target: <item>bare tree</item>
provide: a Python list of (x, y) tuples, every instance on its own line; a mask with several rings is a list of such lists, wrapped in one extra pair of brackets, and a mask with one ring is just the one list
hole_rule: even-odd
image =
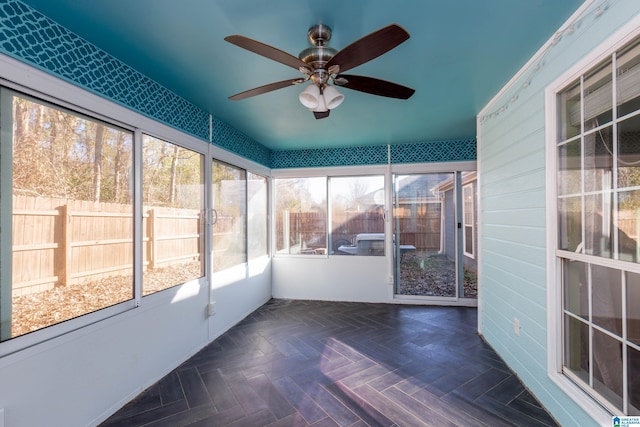
[(115, 145), (114, 166), (113, 170), (114, 174), (113, 182), (114, 188), (114, 201), (120, 203), (129, 203), (129, 192), (127, 192), (125, 187), (123, 193), (123, 185), (126, 185), (126, 169), (128, 165), (128, 161), (124, 146), (125, 134), (124, 132), (117, 132)]
[(101, 124), (97, 124), (96, 128), (95, 137), (95, 151), (93, 167), (94, 176), (93, 179), (94, 184), (93, 193), (93, 199), (95, 203), (99, 203), (101, 194), (102, 174), (103, 141), (104, 139), (104, 126)]
[(169, 184), (170, 196), (170, 201), (169, 199), (170, 206), (175, 206), (177, 189), (177, 181), (176, 177), (178, 168), (178, 160), (179, 148), (177, 145), (173, 145), (173, 154), (171, 160), (170, 185)]

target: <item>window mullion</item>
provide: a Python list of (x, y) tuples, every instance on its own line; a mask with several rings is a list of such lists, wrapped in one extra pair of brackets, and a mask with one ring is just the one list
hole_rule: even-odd
[(582, 246), (581, 253), (586, 254), (586, 239), (587, 237), (585, 227), (586, 219), (585, 196), (586, 187), (585, 180), (586, 182), (585, 165), (585, 149), (584, 126), (584, 76), (581, 76), (580, 81), (580, 145), (580, 167), (581, 181), (580, 185), (581, 201), (581, 238)]
[(588, 344), (589, 364), (589, 386), (594, 389), (594, 350), (593, 339), (594, 335), (593, 320), (593, 299), (592, 272), (593, 266), (590, 264), (588, 264), (587, 272), (588, 298), (588, 330), (589, 340)]
[(612, 187), (612, 192), (611, 196), (613, 199), (612, 203), (613, 207), (613, 224), (615, 224), (615, 230), (613, 238), (613, 259), (619, 259), (619, 235), (617, 227), (619, 223), (618, 206), (618, 147), (617, 124), (617, 74), (616, 56), (615, 52), (612, 56), (612, 141), (613, 162), (612, 169), (613, 167)]
[(12, 247), (12, 220), (13, 210), (12, 197), (13, 191), (12, 187), (13, 167), (13, 145), (12, 141), (13, 117), (12, 110), (13, 96), (6, 88), (0, 88), (0, 111), (2, 111), (0, 127), (2, 131), (0, 138), (0, 171), (2, 178), (0, 182), (0, 225), (0, 342), (11, 338), (12, 328)]
[[(612, 137), (613, 166), (612, 188), (613, 222), (615, 231), (613, 237), (613, 259), (619, 260), (619, 232), (617, 232), (619, 223), (618, 194), (618, 170), (619, 164), (618, 157), (619, 145), (618, 141), (617, 82), (617, 56), (615, 52), (612, 55)], [(628, 377), (627, 344), (627, 337), (626, 282), (626, 276), (625, 271), (620, 271), (622, 287), (621, 293), (622, 305), (622, 372), (622, 408), (624, 414), (628, 414), (629, 406)]]
[(247, 275), (248, 273), (249, 249), (249, 199), (249, 175), (247, 169), (241, 169), (244, 173), (244, 223), (244, 228), (245, 232), (244, 239), (244, 260), (247, 270)]
[(326, 233), (325, 237), (326, 241), (325, 245), (327, 249), (327, 254), (331, 254), (333, 252), (331, 249), (334, 245), (334, 241), (333, 210), (334, 208), (332, 199), (333, 195), (331, 189), (331, 177), (327, 177), (325, 184), (326, 185), (325, 189), (327, 197), (326, 200), (326, 208), (327, 216), (325, 233)]
[(142, 145), (142, 133), (140, 129), (136, 129), (134, 133), (133, 147), (134, 153), (133, 159), (134, 165), (133, 172), (134, 198), (133, 203), (134, 225), (134, 273), (134, 298), (136, 307), (140, 306), (142, 297), (143, 255), (144, 229), (143, 231), (143, 203), (142, 180), (142, 158), (143, 154)]
[(622, 380), (623, 388), (623, 413), (628, 414), (629, 412), (628, 374), (628, 364), (627, 355), (628, 351), (627, 342), (628, 333), (627, 328), (627, 275), (624, 270), (619, 273), (622, 275), (621, 280), (622, 287), (621, 295), (622, 327), (622, 341), (623, 343), (622, 348), (623, 376)]

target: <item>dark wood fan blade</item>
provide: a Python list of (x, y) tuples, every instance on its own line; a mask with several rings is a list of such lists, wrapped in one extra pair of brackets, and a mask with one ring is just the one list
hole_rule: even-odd
[(393, 24), (374, 32), (354, 42), (341, 50), (329, 60), (326, 66), (327, 70), (331, 65), (339, 65), (341, 73), (372, 60), (394, 48), (409, 38), (410, 36), (403, 28), (395, 24)]
[(414, 94), (415, 90), (411, 88), (387, 81), (375, 78), (353, 75), (342, 75), (342, 74), (336, 77), (347, 79), (346, 83), (339, 85), (342, 87), (375, 95), (401, 99), (408, 99)]
[(296, 69), (300, 69), (300, 67), (311, 69), (307, 64), (298, 58), (288, 53), (273, 47), (249, 38), (239, 35), (226, 36), (224, 40), (247, 50)]
[(229, 97), (230, 100), (240, 100), (270, 92), (279, 89), (296, 84), (304, 82), (304, 79), (299, 78), (293, 79), (277, 82), (272, 83), (251, 89), (237, 94)]

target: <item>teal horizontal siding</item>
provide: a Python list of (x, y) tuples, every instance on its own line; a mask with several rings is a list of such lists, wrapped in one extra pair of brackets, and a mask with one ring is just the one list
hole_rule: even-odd
[[(564, 34), (559, 42), (542, 51), (542, 60), (533, 62), (511, 86), (483, 112), (479, 127), (478, 163), (480, 180), (480, 276), (482, 305), (482, 333), (562, 425), (595, 426), (594, 421), (574, 402), (552, 382), (547, 373), (547, 239), (546, 209), (547, 199), (547, 174), (556, 174), (546, 168), (546, 158), (547, 148), (545, 121), (545, 88), (579, 61), (640, 11), (640, 2), (623, 0), (607, 2), (602, 14), (595, 15), (595, 8), (604, 5), (603, 1), (596, 0), (585, 12), (573, 32)], [(514, 318), (519, 318), (521, 325), (521, 336), (516, 336), (513, 329)]]

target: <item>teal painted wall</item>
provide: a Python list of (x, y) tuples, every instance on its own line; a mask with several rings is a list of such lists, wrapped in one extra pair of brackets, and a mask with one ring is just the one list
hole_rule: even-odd
[[(486, 339), (498, 352), (562, 425), (571, 426), (597, 425), (586, 413), (551, 381), (547, 373), (547, 363), (546, 202), (546, 174), (554, 171), (546, 171), (545, 136), (545, 88), (603, 42), (619, 28), (640, 12), (640, 0), (601, 1), (597, 0), (578, 16), (572, 31), (562, 32), (562, 37), (541, 52), (541, 60), (536, 61), (491, 104), (481, 113), (479, 126), (478, 167), (481, 184), (479, 192), (481, 211), (480, 235), (482, 251), (480, 256), (481, 270), (482, 331)], [(519, 318), (521, 325), (520, 337), (514, 334), (514, 318)]]

